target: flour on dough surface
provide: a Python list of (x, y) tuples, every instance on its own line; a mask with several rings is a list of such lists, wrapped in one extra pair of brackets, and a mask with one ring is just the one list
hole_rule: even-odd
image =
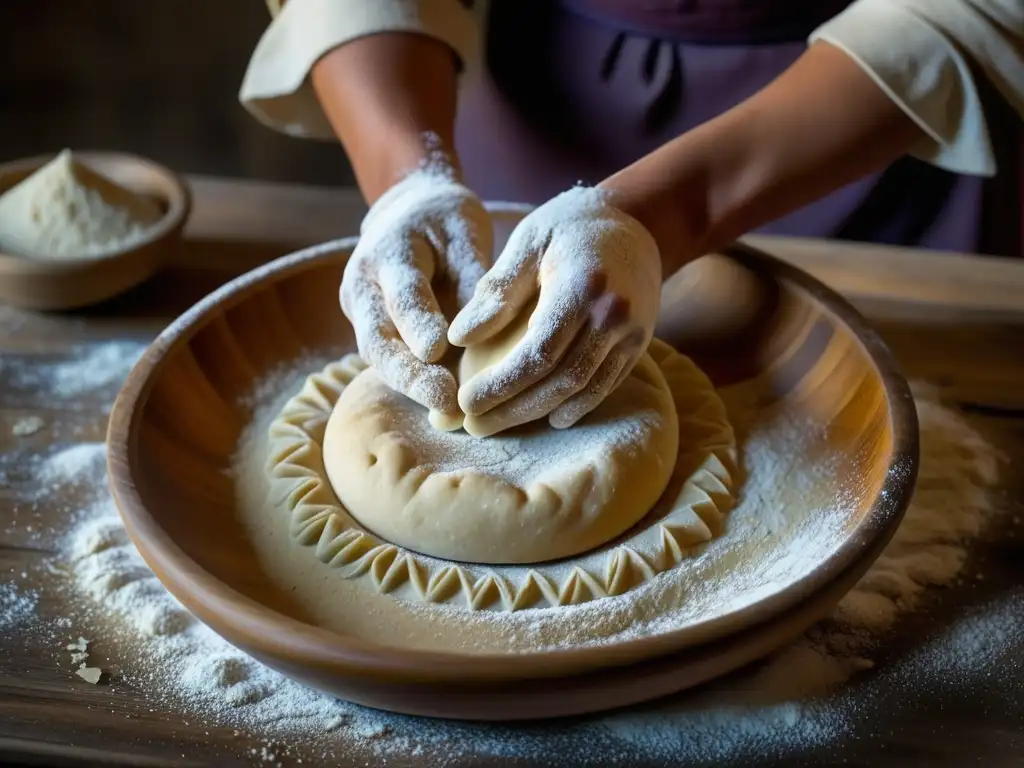
[[(610, 543), (623, 528), (604, 534), (582, 555), (549, 563), (476, 566), (428, 556), (363, 527), (339, 500), (327, 477), (321, 445), (349, 386), (359, 388), (361, 382), (376, 385), (360, 359), (351, 355), (311, 376), (269, 426), (268, 466), (272, 498), (289, 522), (290, 537), (299, 545), (314, 546), (318, 558), (334, 567), (339, 578), (363, 581), (389, 596), (476, 609), (493, 607), (514, 610), (581, 603), (627, 592), (691, 556), (722, 529), (722, 519), (733, 501), (735, 442), (725, 409), (707, 378), (687, 359), (659, 341), (651, 347), (650, 358), (633, 376), (641, 388), (610, 399), (606, 415), (622, 417), (642, 412), (643, 388), (656, 381), (666, 386), (674, 419), (673, 444), (686, 446), (667, 471), (667, 485), (649, 486), (650, 503), (645, 504), (636, 483), (622, 481), (615, 490), (620, 504), (636, 503), (634, 522), (654, 505), (643, 522)], [(400, 443), (357, 455), (355, 473), (381, 468), (385, 483), (411, 482), (416, 490), (426, 486), (429, 471), (447, 491), (452, 471), (475, 465), (472, 475), (459, 475), (453, 491), (464, 494), (461, 508), (439, 495), (423, 512), (445, 522), (444, 511), (454, 508), (460, 513), (447, 519), (448, 530), (460, 546), (484, 529), (484, 542), (495, 548), (511, 543), (517, 534), (524, 549), (549, 543), (558, 529), (543, 530), (544, 516), (573, 492), (573, 482), (588, 490), (599, 481), (587, 473), (557, 483), (551, 467), (572, 467), (582, 453), (602, 473), (616, 480), (615, 470), (597, 462), (614, 454), (615, 439), (625, 440), (624, 453), (640, 469), (647, 458), (642, 451), (629, 453), (635, 420), (619, 418), (627, 428), (621, 435), (616, 425), (611, 439), (602, 434), (601, 409), (592, 414), (596, 439), (582, 423), (570, 430), (543, 429), (540, 440), (558, 443), (557, 450), (531, 451), (529, 443), (512, 436), (482, 439), (440, 432), (428, 424), (425, 410), (403, 400), (416, 412), (416, 432), (423, 440), (444, 442), (429, 463)], [(555, 504), (532, 506), (539, 520), (515, 531), (519, 512), (533, 502), (534, 487), (526, 482), (537, 471), (539, 496), (555, 495)], [(379, 429), (380, 434), (407, 439), (413, 434), (409, 424), (394, 417), (398, 405), (388, 402), (382, 416), (390, 431)], [(500, 510), (505, 531), (496, 531), (487, 503), (504, 493), (516, 503)], [(359, 429), (338, 430), (336, 445), (359, 447)], [(388, 488), (373, 487), (363, 501), (383, 504)], [(588, 522), (584, 513), (565, 506), (569, 522)], [(465, 453), (445, 451), (454, 443)], [(493, 471), (500, 483), (482, 473)]]

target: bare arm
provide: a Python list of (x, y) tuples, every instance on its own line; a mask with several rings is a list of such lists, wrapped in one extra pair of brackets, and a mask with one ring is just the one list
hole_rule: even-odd
[(922, 135), (919, 127), (844, 53), (826, 43), (815, 43), (794, 65), (759, 93), (729, 111), (670, 142), (601, 183), (612, 192), (616, 205), (639, 219), (654, 235), (662, 255), (664, 275), (669, 275), (689, 261), (886, 165), (905, 154)]
[[(363, 36), (329, 49), (312, 65), (311, 81), (324, 116), (346, 150), (370, 210), (360, 226), (360, 238), (345, 268), (340, 289), (341, 306), (353, 326), (359, 351), (391, 387), (430, 409), (450, 416), (458, 412), (456, 379), (440, 362), (447, 350), (448, 315), (468, 299), (491, 258), (491, 222), (480, 200), (460, 182), (453, 146), (457, 65), (453, 48), (424, 34), (390, 31)], [(441, 274), (450, 290), (435, 294)]]
[(440, 152), (457, 171), (453, 140), (456, 99), (456, 59), (451, 49), (443, 43), (424, 35), (395, 32), (387, 32), (357, 39), (327, 53), (312, 67), (312, 82), (323, 110), (352, 162), (360, 188), (369, 205), (406, 173), (418, 167), (428, 156)]

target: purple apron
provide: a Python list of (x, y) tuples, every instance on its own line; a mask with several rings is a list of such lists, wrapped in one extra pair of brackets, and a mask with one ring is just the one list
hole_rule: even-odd
[[(808, 33), (849, 4), (848, 0), (587, 0), (492, 0), (484, 66), (464, 83), (456, 136), (468, 183), (485, 199), (541, 203), (578, 181), (594, 184), (688, 129), (709, 120), (752, 95), (784, 71), (805, 50)], [(1018, 120), (994, 97), (990, 127), (1006, 134), (994, 136), (1000, 151), (1000, 176), (991, 180), (955, 175), (909, 157), (760, 229), (764, 233), (835, 238), (958, 251), (1021, 255), (1021, 210)]]

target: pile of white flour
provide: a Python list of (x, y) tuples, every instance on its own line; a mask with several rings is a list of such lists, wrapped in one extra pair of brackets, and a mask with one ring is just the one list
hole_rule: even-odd
[[(997, 451), (958, 413), (921, 390), (918, 405), (923, 440), (918, 489), (902, 527), (877, 563), (840, 605), (833, 619), (817, 626), (799, 642), (763, 664), (692, 692), (646, 707), (565, 724), (506, 726), (449, 723), (390, 715), (341, 702), (287, 680), (233, 648), (191, 617), (162, 587), (128, 542), (105, 484), (105, 452), (101, 443), (73, 445), (37, 460), (33, 481), (17, 486), (25, 501), (7, 534), (21, 537), (44, 486), (49, 500), (66, 493), (68, 530), (22, 537), (57, 552), (45, 566), (60, 577), (64, 610), (54, 650), (82, 635), (103, 644), (108, 660), (95, 656), (89, 663), (103, 666), (104, 678), (144, 691), (149, 701), (213, 725), (238, 728), (268, 741), (254, 761), (282, 759), (309, 749), (326, 761), (342, 755), (351, 760), (364, 753), (368, 761), (416, 756), (432, 764), (463, 763), (489, 755), (538, 764), (594, 762), (599, 754), (601, 764), (696, 762), (771, 754), (790, 759), (839, 743), (848, 736), (862, 708), (884, 706), (895, 680), (938, 674), (944, 684), (969, 685), (974, 664), (979, 675), (1004, 662), (1004, 649), (1021, 642), (1024, 592), (976, 611), (906, 659), (885, 680), (836, 687), (856, 671), (870, 667), (886, 630), (901, 616), (923, 604), (930, 587), (950, 586), (977, 573), (966, 569), (970, 543), (996, 518), (999, 507), (993, 493), (1001, 461)], [(38, 589), (25, 586), (33, 574), (16, 574), (0, 592), (0, 634), (45, 620), (37, 615)], [(951, 659), (965, 680), (946, 680)]]
[(68, 258), (93, 256), (124, 247), (138, 240), (162, 216), (159, 207), (149, 199), (130, 191), (97, 173), (78, 161), (69, 150), (65, 150), (50, 162), (0, 196), (0, 250), (34, 258)]

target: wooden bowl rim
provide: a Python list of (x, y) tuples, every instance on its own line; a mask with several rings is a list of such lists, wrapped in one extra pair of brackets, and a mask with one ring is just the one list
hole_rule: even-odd
[[(73, 150), (73, 157), (101, 173), (91, 163), (141, 167), (152, 171), (160, 181), (160, 191), (166, 197), (167, 209), (161, 219), (150, 228), (144, 237), (127, 246), (80, 257), (49, 257), (42, 259), (24, 256), (0, 250), (0, 265), (9, 272), (28, 274), (59, 276), (66, 273), (76, 273), (102, 263), (128, 256), (174, 235), (181, 230), (192, 209), (192, 193), (183, 178), (166, 166), (143, 156), (119, 151)], [(16, 160), (0, 164), (0, 182), (9, 175), (34, 172), (60, 154), (55, 152)]]
[[(467, 654), (395, 648), (341, 635), (291, 618), (242, 595), (191, 560), (145, 508), (133, 478), (141, 416), (158, 373), (174, 347), (187, 342), (210, 314), (239, 304), (249, 292), (308, 268), (314, 262), (331, 260), (352, 249), (359, 238), (349, 237), (310, 247), (269, 262), (220, 287), (172, 322), (154, 341), (132, 370), (113, 407), (108, 428), (108, 466), (111, 489), (127, 531), (146, 563), (174, 595), (228, 641), (266, 655), (359, 678), (460, 683), (566, 676), (672, 653), (763, 622), (808, 598), (844, 571), (881, 537), (887, 540), (894, 534), (910, 501), (918, 470), (919, 440), (916, 410), (910, 389), (883, 340), (849, 302), (803, 271), (749, 246), (737, 243), (722, 253), (743, 262), (768, 265), (776, 276), (792, 281), (830, 309), (853, 332), (882, 378), (893, 425), (893, 458), (881, 488), (864, 520), (832, 556), (790, 585), (762, 601), (730, 613), (672, 631), (602, 646), (544, 650), (526, 654), (499, 653)], [(487, 205), (494, 213), (513, 212), (499, 204)]]

